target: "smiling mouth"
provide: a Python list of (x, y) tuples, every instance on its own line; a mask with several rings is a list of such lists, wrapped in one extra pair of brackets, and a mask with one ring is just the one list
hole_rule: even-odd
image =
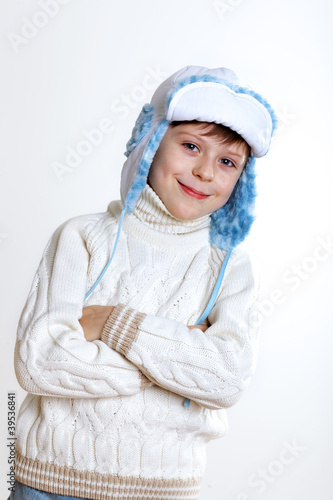
[(177, 181), (184, 192), (189, 195), (197, 199), (205, 199), (209, 197), (210, 195), (200, 192), (183, 184), (178, 180)]

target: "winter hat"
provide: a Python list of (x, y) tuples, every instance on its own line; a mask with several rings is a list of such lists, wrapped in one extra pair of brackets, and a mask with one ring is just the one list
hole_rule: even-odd
[(251, 153), (247, 163), (227, 203), (222, 207), (211, 214), (210, 235), (211, 244), (221, 249), (226, 250), (234, 247), (243, 241), (250, 229), (254, 219), (254, 203), (256, 195), (255, 180), (255, 160), (268, 152), (272, 135), (276, 127), (277, 120), (271, 107), (264, 98), (246, 86), (240, 84), (238, 77), (232, 70), (225, 68), (210, 69), (198, 66), (188, 66), (173, 74), (158, 87), (149, 104), (144, 105), (138, 117), (125, 153), (127, 159), (123, 167), (121, 177), (121, 195), (125, 212), (132, 213), (143, 189), (146, 184), (149, 171), (153, 158), (170, 123), (174, 121), (189, 121), (194, 120), (221, 124), (238, 133), (250, 145)]

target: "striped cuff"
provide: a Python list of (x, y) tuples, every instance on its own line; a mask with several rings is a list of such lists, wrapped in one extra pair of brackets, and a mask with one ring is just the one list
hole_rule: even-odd
[(109, 316), (103, 328), (101, 336), (101, 340), (111, 348), (126, 356), (131, 347), (131, 346), (135, 339), (138, 331), (138, 327), (142, 322), (146, 316), (146, 315), (122, 304), (118, 304)]

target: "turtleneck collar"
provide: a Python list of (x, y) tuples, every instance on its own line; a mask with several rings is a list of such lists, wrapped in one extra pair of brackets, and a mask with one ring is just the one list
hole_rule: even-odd
[(161, 200), (152, 188), (147, 183), (141, 193), (141, 194), (133, 214), (136, 218), (143, 222), (153, 229), (169, 234), (185, 234), (205, 228), (209, 227), (210, 223), (210, 215), (206, 215), (200, 218), (193, 220), (182, 220), (175, 217), (169, 212)]

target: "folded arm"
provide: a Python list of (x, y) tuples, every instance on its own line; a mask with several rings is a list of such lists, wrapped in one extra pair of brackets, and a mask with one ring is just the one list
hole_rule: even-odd
[(107, 397), (134, 394), (152, 384), (135, 365), (118, 352), (110, 349), (101, 341), (87, 342), (80, 322), (86, 290), (87, 273), (90, 255), (83, 234), (83, 225), (88, 223), (83, 217), (76, 217), (64, 223), (54, 232), (47, 245), (32, 284), (31, 289), (19, 321), (15, 351), (15, 369), (18, 380), (23, 389), (34, 394), (68, 397)]
[(208, 408), (216, 409), (230, 406), (237, 402), (241, 394), (250, 381), (256, 363), (258, 343), (257, 331), (254, 324), (254, 313), (257, 297), (257, 287), (253, 278), (252, 271), (247, 255), (243, 253), (229, 262), (230, 269), (218, 298), (208, 318), (211, 326), (205, 332), (200, 328), (189, 328), (185, 324), (169, 319), (139, 312), (120, 304), (112, 311), (102, 331), (102, 340), (111, 348), (122, 354), (139, 368), (154, 383), (164, 388), (195, 401), (199, 404)]

